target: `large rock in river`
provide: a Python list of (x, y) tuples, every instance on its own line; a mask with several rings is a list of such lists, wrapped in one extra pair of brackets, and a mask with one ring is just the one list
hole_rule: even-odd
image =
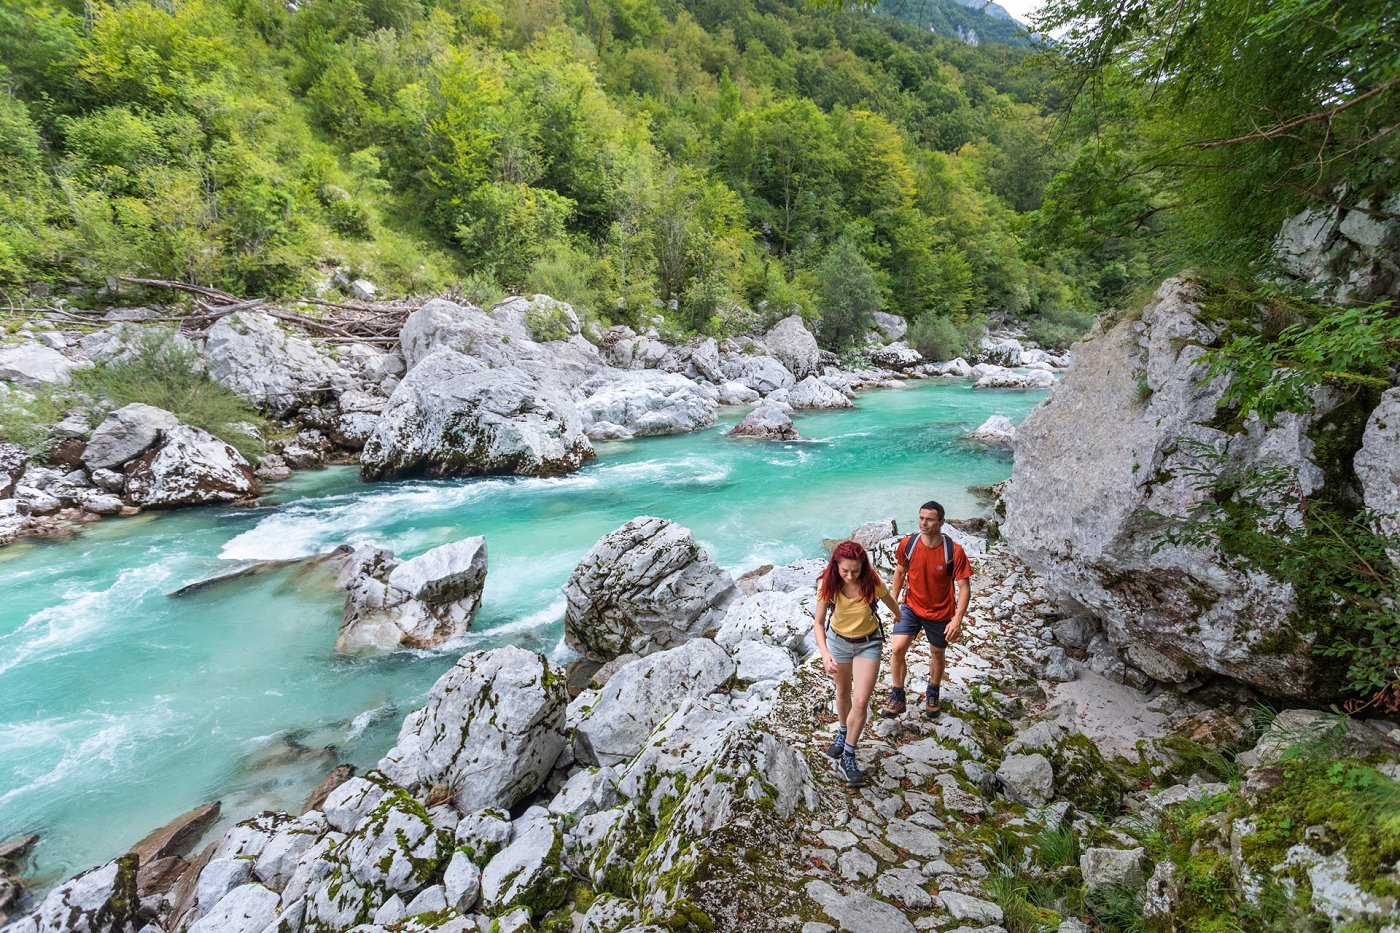
[(200, 428), (182, 425), (162, 429), (155, 445), (125, 466), (125, 498), (132, 504), (147, 507), (166, 507), (235, 501), (257, 495), (258, 487), (252, 466), (234, 448)]
[(567, 602), (564, 625), (566, 643), (594, 660), (606, 661), (628, 652), (644, 655), (679, 644), (718, 624), (736, 592), (733, 579), (701, 550), (688, 529), (660, 517), (636, 517), (597, 542), (575, 569), (563, 589)]
[(1196, 303), (1203, 297), (1196, 286), (1174, 278), (1161, 286), (1140, 317), (1094, 333), (1077, 348), (1075, 367), (1018, 429), (1012, 484), (1005, 497), (1007, 519), (1001, 529), (1015, 552), (1046, 579), (1049, 587), (1098, 618), (1128, 661), (1160, 681), (1184, 681), (1200, 670), (1225, 675), (1277, 696), (1315, 696), (1320, 672), (1311, 653), (1314, 633), (1297, 619), (1292, 588), (1262, 573), (1244, 573), (1227, 566), (1211, 548), (1163, 543), (1164, 519), (1189, 516), (1207, 497), (1194, 444), (1223, 453), (1235, 464), (1283, 467), (1297, 472), (1299, 493), (1310, 496), (1324, 482), (1308, 432), (1324, 414), (1282, 414), (1269, 430), (1252, 417), (1235, 433), (1222, 428), (1217, 405), (1228, 386), (1224, 377), (1205, 382), (1201, 358), (1221, 327), (1202, 322)]
[(402, 647), (420, 649), (437, 648), (460, 637), (469, 630), (484, 586), (487, 569), (487, 551), (484, 537), (478, 536), (442, 545), (406, 561), (398, 561), (390, 551), (371, 546), (362, 546), (345, 557), (337, 583), (348, 591), (336, 647), (338, 653), (359, 654), (389, 651)]
[(520, 369), (509, 367), (488, 369), (484, 363), (449, 349), (437, 350), (412, 369), (394, 391), (361, 455), (361, 475), (370, 480), (394, 479), (410, 475), (447, 476), (514, 474), (535, 476), (559, 475), (573, 471), (594, 455), (573, 402), (562, 390), (542, 383)]
[(578, 405), (586, 433), (592, 438), (640, 436), (690, 432), (714, 424), (716, 403), (698, 388), (694, 382), (682, 375), (654, 370), (627, 371), (613, 370), (601, 374), (579, 388), (584, 398)]
[(791, 441), (801, 439), (786, 408), (777, 404), (763, 403), (750, 412), (732, 429), (728, 432), (729, 436)]
[(540, 787), (565, 745), (564, 720), (568, 696), (565, 676), (540, 655), (512, 646), (464, 655), (429, 691), (427, 705), (406, 717), (394, 748), (379, 762), (379, 771), (406, 788), (447, 784), (453, 791), (457, 809), (464, 814), (487, 806), (508, 809)]

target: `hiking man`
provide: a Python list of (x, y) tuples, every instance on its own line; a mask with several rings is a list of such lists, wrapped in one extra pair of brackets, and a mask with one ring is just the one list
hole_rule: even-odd
[(894, 627), (891, 642), (891, 664), (892, 686), (889, 701), (880, 713), (893, 719), (906, 711), (905, 683), (907, 671), (906, 655), (921, 629), (929, 641), (930, 667), (923, 713), (929, 719), (941, 712), (940, 688), (945, 668), (945, 647), (959, 635), (970, 598), (971, 566), (961, 546), (942, 532), (945, 515), (944, 506), (932, 500), (921, 505), (919, 513), (919, 534), (901, 538), (896, 555), (897, 564), (891, 588), (894, 598), (901, 603), (901, 617)]

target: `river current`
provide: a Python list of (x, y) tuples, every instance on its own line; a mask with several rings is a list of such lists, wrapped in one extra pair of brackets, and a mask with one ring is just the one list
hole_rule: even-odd
[[(1021, 421), (1044, 391), (976, 391), (962, 381), (864, 393), (854, 409), (795, 416), (804, 444), (739, 441), (721, 436), (743, 412), (729, 411), (716, 427), (692, 434), (596, 445), (599, 458), (574, 475), (556, 479), (494, 478), (364, 484), (350, 466), (300, 474), (276, 487), (260, 508), (200, 508), (103, 521), (62, 542), (21, 542), (0, 550), (0, 838), (41, 833), (33, 864), (38, 884), (49, 884), (125, 851), (146, 833), (195, 805), (219, 798), (225, 825), (267, 808), (298, 810), (310, 789), (337, 762), (368, 769), (391, 746), (403, 716), (422, 702), (429, 687), (464, 651), (514, 643), (564, 660), (561, 584), (596, 540), (636, 515), (658, 515), (686, 524), (718, 563), (735, 573), (823, 554), (822, 539), (843, 537), (864, 521), (890, 516), (912, 531), (919, 503), (937, 497), (954, 518), (978, 513), (969, 488), (1009, 477), (1010, 456), (961, 439), (993, 413)], [(328, 571), (290, 565), (214, 584), (180, 596), (169, 595), (191, 583), (256, 562), (312, 556), (343, 544), (378, 543), (405, 557), (477, 533), (488, 539), (488, 577), (473, 631), (450, 650), (361, 659), (337, 658), (333, 650), (343, 600)]]

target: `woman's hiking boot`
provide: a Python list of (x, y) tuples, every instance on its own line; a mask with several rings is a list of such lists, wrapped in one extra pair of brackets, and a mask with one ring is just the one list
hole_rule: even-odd
[(887, 718), (894, 718), (904, 714), (907, 708), (904, 688), (891, 688), (890, 697), (886, 704), (880, 711), (881, 715)]
[(834, 760), (839, 760), (842, 756), (845, 744), (847, 732), (845, 729), (840, 729), (835, 735), (831, 743), (825, 751), (826, 756)]
[(858, 766), (854, 753), (848, 751), (844, 752), (838, 765), (838, 772), (848, 787), (857, 787), (866, 784), (866, 777)]

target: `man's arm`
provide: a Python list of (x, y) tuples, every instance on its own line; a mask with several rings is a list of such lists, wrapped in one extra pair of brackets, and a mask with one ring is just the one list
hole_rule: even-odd
[(896, 565), (890, 590), (891, 596), (896, 603), (900, 602), (901, 595), (906, 578), (906, 570), (903, 565), (896, 563)]
[(956, 581), (957, 599), (955, 614), (945, 630), (945, 638), (950, 641), (958, 636), (970, 599), (970, 580), (965, 578)]

